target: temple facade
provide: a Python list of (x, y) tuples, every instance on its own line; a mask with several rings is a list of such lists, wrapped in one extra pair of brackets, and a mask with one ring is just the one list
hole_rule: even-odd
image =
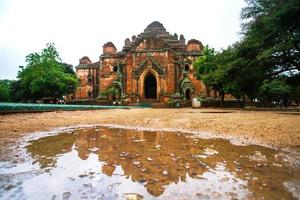
[(144, 31), (138, 35), (126, 39), (122, 50), (118, 52), (113, 42), (108, 42), (103, 45), (103, 52), (100, 56), (98, 62), (92, 62), (86, 55), (79, 60), (79, 64), (76, 68), (76, 72), (80, 80), (80, 85), (77, 90), (75, 96), (76, 99), (94, 99), (101, 103), (107, 103), (118, 102), (131, 104), (144, 102), (168, 104), (172, 99), (180, 98), (184, 102), (189, 104), (192, 98), (201, 95), (210, 96), (217, 95), (209, 91), (201, 81), (197, 79), (193, 63), (197, 58), (203, 54), (203, 46), (200, 41), (193, 39), (186, 42), (183, 35), (170, 34), (160, 22), (155, 21), (148, 25)]

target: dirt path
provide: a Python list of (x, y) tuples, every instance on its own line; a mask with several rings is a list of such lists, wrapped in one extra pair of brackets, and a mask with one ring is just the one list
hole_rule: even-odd
[(36, 113), (25, 113), (6, 115), (0, 115), (0, 160), (6, 159), (9, 154), (9, 149), (21, 136), (38, 131), (46, 131), (58, 127), (92, 124), (112, 124), (130, 126), (139, 126), (147, 128), (167, 128), (184, 129), (190, 131), (200, 131), (211, 132), (217, 135), (225, 134), (229, 136), (241, 137), (277, 147), (291, 147), (300, 146), (300, 113), (293, 113), (256, 111), (228, 110), (206, 109), (132, 109), (128, 110), (103, 110), (81, 111), (67, 111)]

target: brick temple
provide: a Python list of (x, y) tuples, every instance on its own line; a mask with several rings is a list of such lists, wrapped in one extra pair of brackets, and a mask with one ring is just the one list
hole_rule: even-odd
[(93, 99), (103, 103), (121, 102), (130, 104), (147, 102), (148, 103), (159, 103), (167, 104), (171, 98), (181, 98), (187, 105), (190, 104), (192, 98), (201, 95), (209, 96), (217, 94), (208, 90), (202, 82), (196, 78), (193, 62), (203, 53), (203, 46), (201, 42), (195, 39), (191, 39), (187, 43), (183, 35), (170, 34), (160, 22), (155, 21), (148, 25), (144, 31), (138, 35), (126, 39), (122, 50), (118, 52), (113, 42), (108, 42), (103, 45), (103, 52), (100, 56), (98, 62), (92, 62), (86, 55), (79, 60), (79, 64), (76, 68), (76, 72), (80, 80), (80, 85), (77, 90), (75, 96), (76, 99)]

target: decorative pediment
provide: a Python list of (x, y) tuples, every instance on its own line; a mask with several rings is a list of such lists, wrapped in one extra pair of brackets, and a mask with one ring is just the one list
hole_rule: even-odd
[(137, 51), (148, 50), (152, 49), (153, 50), (168, 48), (170, 48), (170, 45), (168, 43), (161, 39), (154, 37), (156, 36), (152, 36), (148, 35), (150, 36), (144, 36), (136, 39), (136, 40), (132, 46), (132, 49)]
[(192, 91), (194, 90), (193, 84), (192, 83), (188, 76), (184, 77), (182, 81), (180, 83), (180, 87), (181, 91), (185, 92), (188, 88), (189, 89)]
[(152, 57), (149, 57), (143, 61), (138, 68), (134, 69), (133, 71), (134, 77), (138, 77), (146, 70), (150, 68), (151, 69), (152, 69), (157, 72), (160, 76), (164, 76), (166, 72), (165, 73), (165, 68), (161, 67), (158, 62), (153, 59)]

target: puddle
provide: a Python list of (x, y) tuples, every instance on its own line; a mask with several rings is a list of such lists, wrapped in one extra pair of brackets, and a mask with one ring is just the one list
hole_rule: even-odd
[(144, 131), (99, 127), (87, 127), (28, 141), (24, 149), (25, 162), (18, 164), (0, 163), (0, 199), (150, 199), (296, 199), (300, 197), (300, 170), (290, 166), (290, 158), (280, 151), (255, 145), (243, 146), (234, 145), (223, 139), (202, 139), (187, 133)]

